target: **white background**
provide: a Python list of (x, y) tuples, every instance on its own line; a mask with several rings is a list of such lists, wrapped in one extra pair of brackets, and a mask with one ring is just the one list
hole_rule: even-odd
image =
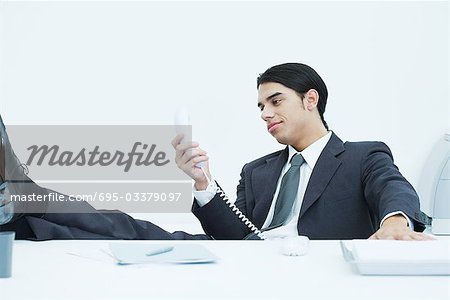
[(406, 178), (417, 188), (421, 170), (434, 144), (450, 127), (449, 68), (449, 2), (338, 2), (182, 2), (76, 2), (44, 3), (0, 2), (0, 111), (6, 124), (173, 124), (173, 112), (181, 105), (190, 109), (194, 137), (209, 154), (213, 175), (233, 198), (241, 168), (245, 163), (282, 147), (267, 133), (256, 106), (256, 77), (271, 65), (287, 62), (303, 62), (316, 69), (328, 86), (329, 96), (325, 117), (331, 129), (344, 140), (382, 140), (390, 146), (397, 164)]

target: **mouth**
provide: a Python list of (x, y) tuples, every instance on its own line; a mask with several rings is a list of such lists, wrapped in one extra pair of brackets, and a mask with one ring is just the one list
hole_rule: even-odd
[(277, 129), (280, 125), (283, 122), (279, 121), (281, 122), (274, 122), (267, 125), (267, 128), (270, 133), (271, 133)]

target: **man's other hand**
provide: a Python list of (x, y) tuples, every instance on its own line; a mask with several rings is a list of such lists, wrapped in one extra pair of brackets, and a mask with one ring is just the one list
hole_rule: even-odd
[(394, 215), (384, 220), (384, 221), (380, 229), (373, 234), (369, 239), (390, 240), (435, 240), (432, 236), (422, 233), (415, 232), (408, 227), (408, 221), (401, 215)]

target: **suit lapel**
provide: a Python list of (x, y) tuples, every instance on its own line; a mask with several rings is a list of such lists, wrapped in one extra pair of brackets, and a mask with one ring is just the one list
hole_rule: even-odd
[(341, 161), (335, 157), (344, 151), (345, 151), (343, 143), (333, 132), (332, 136), (322, 152), (313, 170), (305, 193), (300, 212), (299, 220), (322, 194), (341, 163)]
[(252, 186), (261, 188), (254, 189), (255, 207), (253, 211), (253, 219), (256, 226), (261, 227), (267, 217), (273, 198), (275, 192), (278, 179), (281, 173), (282, 169), (286, 162), (288, 157), (288, 148), (286, 147), (278, 156), (267, 159), (266, 163), (254, 169), (252, 173)]

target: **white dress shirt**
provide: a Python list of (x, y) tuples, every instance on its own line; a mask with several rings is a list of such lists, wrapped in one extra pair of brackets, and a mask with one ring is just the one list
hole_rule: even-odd
[[(285, 225), (266, 231), (265, 232), (265, 236), (270, 239), (275, 238), (280, 238), (290, 236), (297, 236), (298, 232), (297, 225), (301, 207), (306, 189), (309, 182), (310, 177), (320, 155), (331, 137), (332, 133), (330, 130), (326, 135), (322, 137), (306, 148), (303, 151), (299, 152), (289, 145), (288, 148), (289, 153), (287, 161), (283, 168), (277, 183), (277, 187), (266, 219), (261, 229), (267, 228), (272, 221), (276, 203), (280, 188), (282, 177), (290, 169), (290, 160), (295, 154), (300, 153), (303, 157), (305, 161), (300, 168), (300, 179), (298, 187), (298, 191), (291, 213), (286, 222)], [(214, 196), (216, 192), (217, 186), (214, 180), (212, 180), (205, 191), (198, 191), (194, 189), (193, 193), (200, 207), (201, 207), (208, 203)], [(402, 211), (396, 211), (388, 214), (381, 220), (380, 228), (384, 221), (384, 220), (393, 215), (400, 214), (404, 216), (408, 221), (408, 225), (412, 228), (412, 223), (408, 217)]]
[(289, 169), (291, 165), (290, 163), (291, 159), (295, 154), (300, 153), (306, 162), (300, 167), (300, 178), (296, 200), (295, 201), (290, 215), (284, 225), (265, 232), (266, 238), (273, 238), (290, 236), (294, 236), (298, 235), (297, 225), (301, 207), (306, 189), (312, 172), (319, 157), (331, 137), (331, 131), (324, 136), (316, 141), (300, 152), (299, 152), (289, 145), (288, 148), (289, 153), (287, 162), (283, 168), (277, 183), (276, 191), (267, 217), (262, 228), (267, 228), (272, 221), (275, 208), (276, 202), (280, 189), (282, 177)]

